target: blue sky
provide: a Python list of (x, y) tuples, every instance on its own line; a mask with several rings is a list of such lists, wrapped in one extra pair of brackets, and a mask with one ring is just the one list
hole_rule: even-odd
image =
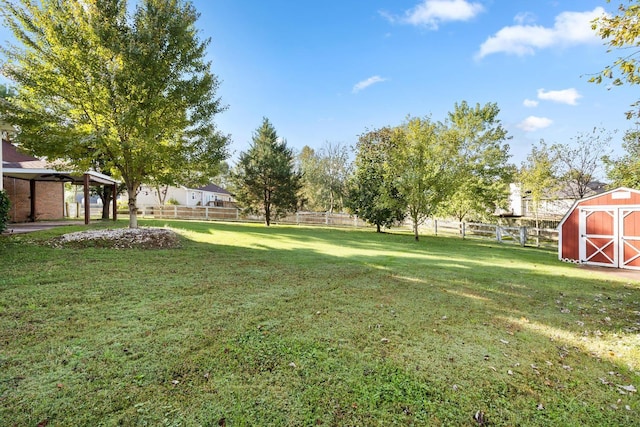
[[(430, 116), (435, 120), (443, 120), (456, 102), (481, 103), (496, 102), (501, 110), (499, 117), (511, 136), (512, 161), (519, 165), (536, 141), (569, 143), (579, 132), (588, 132), (595, 126), (618, 131), (612, 148), (619, 150), (621, 133), (633, 126), (623, 114), (638, 97), (637, 88), (627, 86), (612, 88), (588, 83), (588, 78), (616, 58), (590, 28), (590, 19), (603, 13), (615, 11), (616, 2), (584, 0), (564, 1), (537, 0), (521, 1), (493, 0), (325, 0), (317, 2), (285, 0), (193, 0), (201, 16), (198, 25), (203, 38), (210, 37), (212, 41), (208, 51), (213, 71), (222, 80), (218, 94), (229, 109), (215, 119), (219, 128), (232, 136), (232, 162), (249, 147), (253, 131), (261, 124), (262, 117), (268, 117), (282, 137), (297, 151), (306, 145), (319, 149), (325, 142), (354, 145), (359, 134), (378, 127), (400, 125), (407, 116)], [(7, 30), (1, 29), (0, 40), (8, 39)]]
[(229, 109), (216, 120), (222, 130), (232, 134), (234, 157), (249, 147), (252, 133), (266, 115), (292, 148), (301, 149), (305, 144), (318, 149), (326, 142), (354, 145), (358, 135), (369, 129), (402, 123), (407, 116), (430, 116), (441, 121), (457, 102), (481, 103), (496, 102), (501, 109), (500, 118), (512, 137), (510, 142), (513, 162), (519, 165), (536, 141), (569, 143), (579, 132), (588, 132), (595, 126), (618, 131), (614, 148), (619, 149), (621, 132), (633, 126), (623, 115), (638, 96), (637, 88), (626, 86), (608, 90), (605, 86), (588, 83), (588, 78), (616, 58), (590, 28), (590, 20), (606, 11), (615, 12), (616, 2), (581, 0), (570, 1), (440, 0), (324, 0), (320, 2), (281, 0), (259, 1), (198, 0), (193, 3), (201, 13), (202, 35), (213, 39), (209, 51), (215, 72), (222, 81), (219, 93)]

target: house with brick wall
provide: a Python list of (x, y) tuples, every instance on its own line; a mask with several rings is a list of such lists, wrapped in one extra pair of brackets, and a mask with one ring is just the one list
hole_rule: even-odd
[[(64, 202), (64, 183), (68, 182), (77, 185), (83, 185), (87, 199), (90, 185), (105, 185), (116, 186), (117, 182), (112, 178), (96, 172), (90, 171), (83, 174), (79, 174), (56, 169), (48, 162), (20, 152), (17, 147), (7, 140), (3, 139), (1, 147), (1, 160), (0, 175), (2, 175), (2, 187), (6, 192), (11, 203), (10, 222), (32, 222), (42, 220), (56, 220), (63, 219), (65, 215)], [(88, 204), (85, 213), (85, 223), (89, 222)], [(114, 220), (116, 210), (114, 201)]]
[[(6, 140), (2, 140), (2, 153), (3, 187), (7, 194), (11, 203), (10, 222), (23, 222), (41, 220), (55, 220), (64, 218), (64, 180), (39, 181), (33, 180), (39, 171), (47, 171), (51, 169), (47, 162), (19, 152), (15, 146)], [(35, 211), (32, 213), (32, 201), (31, 196), (32, 190), (37, 196), (35, 203)], [(20, 176), (12, 172), (17, 169), (23, 172)]]

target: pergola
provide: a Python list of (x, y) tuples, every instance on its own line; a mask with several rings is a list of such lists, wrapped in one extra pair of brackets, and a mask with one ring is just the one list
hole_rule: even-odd
[[(113, 220), (117, 220), (117, 202), (116, 198), (118, 181), (109, 176), (93, 171), (82, 173), (63, 171), (50, 168), (46, 162), (15, 152), (15, 148), (6, 141), (2, 141), (3, 148), (12, 154), (4, 159), (0, 156), (0, 176), (30, 181), (30, 218), (35, 222), (37, 197), (35, 183), (39, 181), (60, 182), (67, 182), (77, 185), (83, 185), (85, 202), (84, 219), (85, 224), (89, 224), (90, 219), (89, 186), (94, 185), (108, 185), (113, 187)], [(1, 182), (0, 178), (0, 189), (2, 189)]]
[(4, 176), (29, 181), (30, 185), (31, 217), (35, 220), (37, 198), (35, 181), (69, 182), (75, 185), (83, 185), (84, 193), (84, 223), (89, 225), (90, 219), (90, 201), (89, 187), (92, 185), (110, 185), (113, 189), (113, 220), (117, 220), (117, 198), (116, 198), (118, 182), (112, 178), (101, 173), (90, 171), (80, 175), (69, 172), (46, 169), (27, 169), (4, 167), (2, 171)]

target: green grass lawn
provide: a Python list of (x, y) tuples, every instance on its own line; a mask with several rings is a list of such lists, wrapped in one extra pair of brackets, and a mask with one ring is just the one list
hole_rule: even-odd
[(48, 238), (82, 228), (77, 226), (30, 234), (0, 237), (0, 426), (148, 425), (270, 425), (279, 426), (346, 425), (478, 425), (473, 415), (482, 410), (486, 425), (629, 426), (640, 424), (640, 347), (640, 282), (557, 262), (557, 253), (484, 241), (425, 236), (417, 243), (409, 233), (379, 234), (366, 230), (169, 221), (141, 221), (141, 225), (171, 226), (183, 237), (182, 248), (161, 250), (52, 248), (45, 244)]

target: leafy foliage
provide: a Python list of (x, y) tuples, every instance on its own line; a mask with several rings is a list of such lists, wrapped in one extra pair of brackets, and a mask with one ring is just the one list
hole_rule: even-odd
[(299, 169), (304, 176), (302, 193), (305, 206), (311, 210), (318, 211), (339, 212), (343, 210), (348, 176), (350, 172), (349, 155), (347, 147), (340, 144), (332, 144), (327, 142), (317, 152), (308, 146), (303, 147), (298, 156)]
[(473, 108), (464, 101), (454, 105), (454, 111), (449, 113), (447, 123), (453, 136), (458, 140), (459, 147), (456, 156), (455, 190), (442, 204), (439, 210), (442, 215), (454, 216), (458, 221), (462, 221), (470, 216), (479, 219), (485, 219), (494, 213), (498, 207), (505, 207), (510, 189), (508, 187), (516, 169), (509, 162), (509, 145), (504, 142), (509, 138), (506, 131), (497, 117), (500, 111), (496, 103), (488, 103), (481, 107), (478, 103)]
[[(623, 49), (625, 54), (614, 61), (612, 65), (608, 65), (598, 74), (590, 78), (590, 82), (598, 83), (609, 82), (615, 86), (620, 86), (624, 84), (640, 84), (640, 69), (637, 56), (640, 51), (640, 2), (636, 0), (627, 0), (627, 6), (623, 2), (618, 6), (618, 15), (603, 15), (593, 21), (592, 27), (610, 48), (609, 52), (615, 49)], [(640, 110), (636, 111), (630, 110), (626, 114), (628, 119), (640, 115)], [(637, 110), (640, 105), (640, 101), (633, 104), (634, 109)], [(629, 54), (627, 49), (632, 49)]]
[(601, 168), (605, 156), (611, 152), (610, 145), (612, 138), (612, 134), (600, 128), (595, 128), (589, 133), (579, 133), (574, 139), (574, 144), (554, 144), (550, 148), (557, 163), (557, 172), (559, 181), (563, 184), (563, 196), (576, 200), (583, 198), (588, 193), (590, 184), (596, 179), (597, 173)]
[(6, 230), (7, 224), (10, 218), (9, 214), (10, 212), (10, 207), (11, 207), (9, 198), (5, 190), (0, 190), (0, 233)]
[(292, 150), (287, 147), (286, 141), (280, 139), (275, 129), (268, 119), (264, 117), (262, 125), (254, 133), (252, 145), (248, 151), (241, 154), (235, 171), (232, 175), (237, 203), (249, 213), (263, 213), (265, 218), (265, 223), (268, 227), (272, 220), (280, 217), (288, 212), (296, 210), (301, 186), (301, 174), (294, 170), (294, 158)]
[(386, 178), (391, 181), (398, 192), (407, 205), (408, 216), (412, 220), (415, 241), (419, 240), (418, 226), (426, 219), (434, 214), (442, 202), (455, 191), (456, 172), (455, 167), (457, 150), (460, 142), (455, 137), (455, 133), (447, 129), (441, 124), (433, 122), (428, 116), (424, 118), (413, 118), (403, 125), (395, 129), (392, 136), (394, 147), (389, 163), (385, 170)]
[(603, 158), (607, 172), (607, 176), (610, 181), (610, 185), (614, 187), (622, 186), (636, 189), (640, 188), (640, 130), (634, 129), (626, 132), (623, 138), (623, 147), (626, 153), (622, 156), (616, 159), (606, 156)]
[(395, 223), (404, 219), (405, 215), (406, 203), (392, 181), (386, 179), (386, 166), (390, 161), (394, 146), (392, 141), (393, 129), (387, 127), (370, 131), (360, 136), (356, 148), (356, 157), (354, 165), (354, 170), (348, 181), (346, 204), (347, 209), (371, 224), (376, 225), (377, 232), (381, 232), (381, 227), (390, 227)]
[(521, 167), (518, 173), (518, 179), (524, 193), (529, 194), (532, 202), (532, 205), (537, 223), (542, 200), (545, 197), (552, 197), (558, 188), (559, 184), (557, 176), (557, 158), (555, 153), (544, 141), (540, 141), (539, 146), (534, 145), (527, 156), (526, 161), (522, 163)]
[(210, 64), (204, 60), (208, 43), (197, 38), (195, 25), (198, 14), (191, 3), (179, 0), (143, 0), (136, 2), (135, 11), (129, 15), (126, 0), (113, 0), (92, 2), (45, 0), (41, 2), (0, 0), (5, 16), (5, 23), (21, 45), (0, 48), (6, 60), (2, 65), (2, 74), (17, 83), (17, 95), (2, 102), (2, 113), (6, 120), (20, 128), (19, 143), (36, 155), (62, 159), (81, 172), (91, 167), (96, 158), (103, 159), (105, 168), (124, 181), (129, 195), (130, 227), (137, 228), (136, 207), (136, 192), (141, 183), (153, 180), (177, 180), (185, 170), (198, 171), (200, 178), (216, 175), (210, 168), (226, 156), (227, 137), (216, 130), (212, 117), (225, 109), (215, 96), (219, 80), (210, 72)]

